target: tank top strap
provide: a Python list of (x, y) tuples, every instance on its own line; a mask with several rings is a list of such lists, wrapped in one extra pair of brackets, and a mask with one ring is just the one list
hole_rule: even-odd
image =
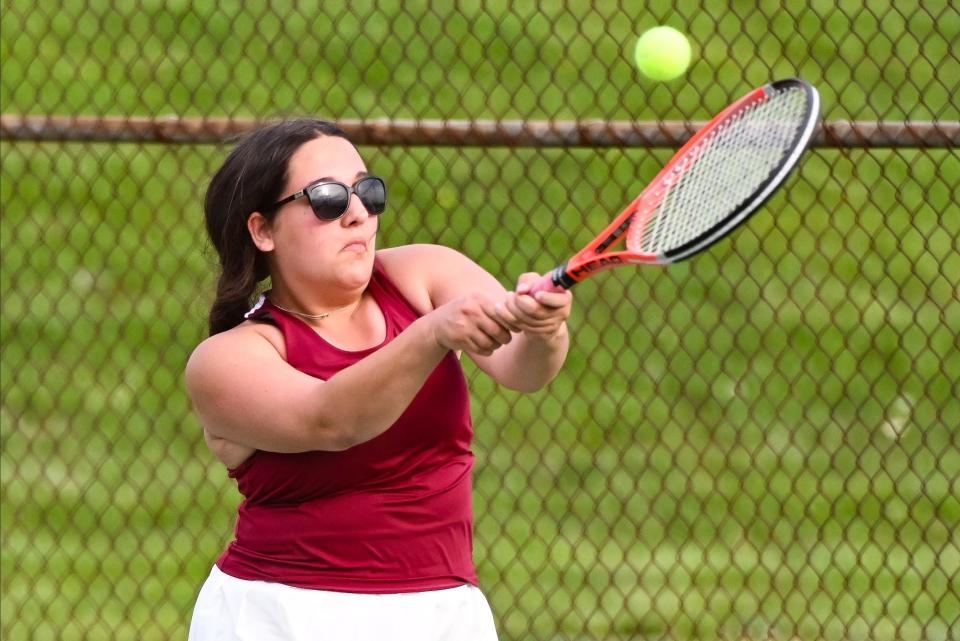
[(370, 287), (385, 316), (389, 316), (396, 321), (396, 326), (401, 330), (421, 316), (421, 315), (406, 298), (387, 274), (380, 260), (375, 260)]
[(244, 319), (262, 322), (268, 322), (271, 324), (277, 325), (276, 319), (271, 315), (267, 305), (268, 301), (267, 294), (270, 292), (264, 292), (259, 295), (257, 300), (254, 304), (244, 315)]
[(310, 366), (314, 356), (315, 351), (325, 343), (308, 324), (297, 318), (284, 312), (272, 304), (268, 298), (269, 290), (262, 294), (250, 310), (245, 314), (245, 318), (252, 321), (270, 324), (278, 328), (283, 336), (287, 354), (287, 362), (299, 370), (315, 374)]

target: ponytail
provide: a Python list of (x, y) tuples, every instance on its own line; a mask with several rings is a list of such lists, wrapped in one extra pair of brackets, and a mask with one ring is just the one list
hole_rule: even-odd
[(216, 296), (209, 314), (209, 332), (211, 336), (218, 333), (231, 329), (244, 321), (246, 312), (250, 309), (259, 282), (254, 265), (257, 262), (255, 256), (252, 260), (248, 258), (237, 262), (229, 268), (225, 267), (218, 278)]

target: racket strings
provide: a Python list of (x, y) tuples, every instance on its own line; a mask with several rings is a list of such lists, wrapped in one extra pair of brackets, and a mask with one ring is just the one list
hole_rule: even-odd
[(808, 95), (800, 88), (790, 88), (778, 92), (760, 102), (754, 102), (735, 112), (679, 159), (664, 180), (661, 189), (662, 197), (654, 191), (653, 198), (660, 202), (650, 215), (638, 217), (639, 224), (628, 231), (628, 247), (634, 251), (658, 254), (680, 247), (721, 224), (764, 184), (794, 146), (799, 128), (803, 126), (808, 109)]

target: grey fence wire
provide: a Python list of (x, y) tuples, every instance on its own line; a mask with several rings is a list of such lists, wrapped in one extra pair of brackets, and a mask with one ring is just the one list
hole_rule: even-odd
[[(499, 389), (467, 363), (476, 431), (476, 561), (503, 639), (735, 639), (934, 640), (960, 639), (960, 295), (960, 156), (957, 152), (960, 12), (952, 2), (669, 3), (275, 2), (269, 4), (68, 2), (59, 6), (8, 0), (0, 13), (2, 379), (0, 383), (2, 625), (4, 639), (183, 639), (196, 592), (231, 533), (238, 493), (205, 448), (180, 380), (187, 355), (203, 337), (215, 263), (202, 234), (201, 196), (233, 133), (272, 118), (314, 114), (351, 126), (369, 166), (391, 179), (391, 211), (384, 221), (381, 245), (431, 241), (457, 247), (510, 285), (523, 270), (546, 271), (585, 242), (645, 184), (696, 126), (752, 87), (780, 77), (800, 76), (818, 86), (825, 107), (818, 142), (789, 184), (736, 236), (704, 255), (673, 267), (606, 274), (577, 289), (569, 363), (548, 390), (526, 396)], [(647, 82), (633, 70), (629, 51), (639, 32), (666, 23), (690, 35), (695, 61), (685, 78), (669, 83)]]

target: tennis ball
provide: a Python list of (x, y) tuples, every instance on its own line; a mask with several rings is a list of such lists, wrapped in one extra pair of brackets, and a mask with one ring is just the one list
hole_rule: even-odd
[(659, 26), (650, 29), (642, 34), (637, 41), (634, 53), (636, 63), (641, 73), (653, 80), (663, 81), (675, 79), (683, 74), (688, 68), (691, 58), (691, 47), (686, 37), (680, 31), (668, 26)]

